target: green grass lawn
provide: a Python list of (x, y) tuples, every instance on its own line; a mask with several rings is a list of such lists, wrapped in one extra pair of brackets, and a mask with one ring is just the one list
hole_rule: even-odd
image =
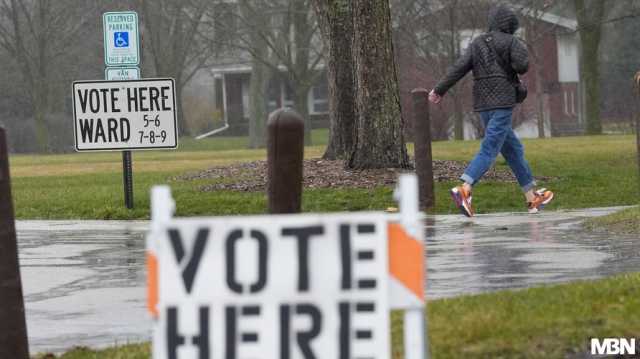
[[(156, 184), (169, 184), (177, 203), (177, 216), (249, 214), (265, 213), (266, 199), (264, 193), (244, 193), (223, 191), (203, 193), (197, 189), (207, 181), (169, 181), (174, 176), (218, 165), (265, 159), (266, 150), (248, 150), (245, 138), (211, 138), (200, 141), (183, 138), (177, 151), (142, 151), (133, 153), (134, 167), (135, 209), (130, 211), (123, 208), (121, 153), (78, 153), (59, 155), (11, 155), (11, 166), (16, 216), (21, 219), (140, 219), (149, 217), (149, 189)], [(536, 175), (554, 177), (553, 181), (539, 184), (556, 191), (556, 198), (548, 209), (561, 209), (638, 204), (640, 200), (640, 189), (633, 136), (617, 136), (576, 137), (524, 140), (528, 159)], [(306, 190), (303, 197), (303, 210), (316, 212), (337, 211), (380, 210), (394, 205), (391, 187), (369, 190), (357, 189), (322, 189)], [(474, 203), (478, 213), (524, 210), (524, 201), (517, 184), (507, 183), (483, 182), (474, 189)], [(433, 143), (434, 159), (470, 160), (479, 147), (479, 141), (450, 141)], [(457, 182), (445, 182), (436, 184), (437, 213), (458, 213), (451, 203), (447, 190)], [(314, 131), (313, 140), (316, 145), (305, 148), (306, 158), (320, 157), (325, 149), (327, 131)], [(505, 161), (500, 157), (495, 166), (507, 169)]]
[[(430, 301), (428, 305), (429, 334), (432, 358), (564, 358), (568, 354), (584, 353), (588, 351), (590, 338), (617, 337), (636, 338), (640, 336), (640, 280), (640, 274), (629, 274), (602, 280), (581, 282), (516, 291), (504, 291), (488, 294)], [(62, 355), (61, 359), (137, 359), (150, 357), (148, 345), (131, 345), (97, 352), (86, 349), (77, 349)], [(393, 315), (393, 359), (400, 359), (402, 354), (401, 321), (399, 315)]]
[(599, 281), (581, 282), (566, 285), (545, 287), (436, 301), (429, 303), (430, 333), (433, 354), (441, 358), (513, 358), (517, 357), (532, 358), (563, 358), (568, 353), (584, 352), (588, 350), (589, 339), (593, 337), (625, 337), (632, 338), (640, 336), (640, 317), (636, 314), (640, 308), (640, 274), (630, 274)]
[(633, 207), (606, 216), (589, 219), (589, 220), (585, 222), (585, 226), (590, 229), (596, 231), (603, 231), (624, 234), (636, 234), (640, 235), (640, 207)]
[(55, 356), (52, 354), (43, 354), (35, 355), (34, 358), (39, 359), (52, 359), (56, 358), (65, 359), (150, 359), (151, 357), (150, 344), (133, 344), (129, 345), (119, 346), (102, 350), (94, 350), (84, 347), (80, 347), (69, 351), (59, 356)]

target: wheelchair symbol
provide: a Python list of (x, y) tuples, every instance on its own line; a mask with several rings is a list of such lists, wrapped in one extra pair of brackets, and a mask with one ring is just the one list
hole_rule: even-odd
[(129, 45), (129, 41), (128, 37), (129, 33), (127, 32), (115, 32), (114, 35), (114, 43), (116, 48), (128, 47)]

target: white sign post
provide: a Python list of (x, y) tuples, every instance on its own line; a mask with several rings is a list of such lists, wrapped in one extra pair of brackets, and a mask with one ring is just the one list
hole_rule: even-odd
[[(334, 359), (368, 358), (387, 359), (391, 356), (389, 315), (390, 309), (404, 309), (412, 313), (409, 319), (424, 315), (424, 255), (421, 234), (410, 235), (420, 224), (418, 212), (409, 214), (410, 206), (402, 206), (409, 217), (399, 219), (384, 213), (313, 214), (185, 219), (172, 218), (175, 205), (167, 186), (158, 186), (152, 190), (152, 225), (147, 241), (148, 307), (155, 320), (153, 343), (153, 359), (323, 358)], [(417, 320), (405, 328), (406, 358), (428, 358), (424, 320)], [(400, 192), (417, 197), (417, 186)], [(403, 181), (405, 186), (416, 183)]]
[(140, 61), (138, 22), (137, 12), (108, 12), (103, 14), (104, 52), (106, 66), (117, 66), (138, 65)]
[(146, 79), (129, 81), (78, 81), (73, 83), (74, 130), (76, 151), (110, 151), (156, 149), (176, 149), (178, 139), (174, 79)]

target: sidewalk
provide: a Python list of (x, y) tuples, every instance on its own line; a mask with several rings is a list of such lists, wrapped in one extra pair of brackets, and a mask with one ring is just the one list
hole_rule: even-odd
[(523, 214), (499, 214), (479, 215), (471, 219), (461, 216), (438, 216), (429, 218), (427, 246), (427, 261), (428, 273), (427, 298), (432, 299), (480, 293), (504, 289), (514, 289), (577, 280), (601, 278), (624, 272), (640, 271), (640, 239), (628, 236), (605, 237), (601, 234), (583, 230), (581, 224), (586, 218), (601, 216), (614, 212), (620, 208), (602, 208), (559, 212), (545, 212), (535, 215)]

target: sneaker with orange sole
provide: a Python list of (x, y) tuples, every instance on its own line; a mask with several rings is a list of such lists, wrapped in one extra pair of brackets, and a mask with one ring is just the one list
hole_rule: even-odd
[(450, 192), (453, 200), (458, 208), (460, 209), (461, 213), (468, 217), (474, 217), (474, 211), (472, 205), (472, 194), (470, 191), (466, 191), (461, 185), (451, 189)]
[(532, 214), (539, 213), (547, 204), (551, 202), (554, 197), (554, 193), (550, 191), (545, 188), (543, 188), (534, 192), (535, 197), (533, 201), (527, 203), (528, 208), (528, 212)]

